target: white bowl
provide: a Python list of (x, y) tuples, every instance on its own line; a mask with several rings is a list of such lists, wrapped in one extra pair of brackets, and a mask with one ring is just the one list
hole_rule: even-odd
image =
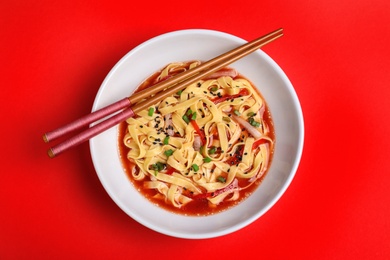
[[(120, 208), (136, 221), (153, 230), (174, 237), (196, 239), (218, 237), (238, 230), (250, 224), (264, 214), (275, 204), (285, 191), (294, 177), (300, 161), (304, 139), (304, 128), (302, 112), (299, 101), (292, 85), (282, 69), (266, 54), (259, 50), (254, 53), (230, 65), (252, 81), (259, 89), (269, 106), (275, 126), (276, 144), (272, 164), (262, 183), (252, 195), (238, 205), (226, 211), (214, 215), (201, 217), (177, 215), (158, 207), (150, 202), (134, 188), (123, 169), (119, 157), (117, 145), (117, 127), (112, 128), (90, 140), (90, 148), (93, 162), (100, 181), (109, 195)], [(230, 34), (209, 30), (198, 30), (194, 29), (177, 31), (161, 35), (145, 42), (132, 50), (117, 63), (107, 76), (99, 90), (93, 105), (93, 111), (110, 104), (124, 97), (129, 96), (140, 83), (149, 76), (171, 62), (193, 60), (208, 60), (242, 44), (246, 41)]]

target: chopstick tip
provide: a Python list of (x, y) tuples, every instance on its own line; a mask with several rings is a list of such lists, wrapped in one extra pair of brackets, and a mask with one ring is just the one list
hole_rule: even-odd
[(55, 155), (52, 149), (49, 149), (47, 152), (47, 153), (50, 158), (54, 158), (55, 156)]
[(44, 142), (47, 143), (49, 142), (47, 135), (48, 134), (44, 134), (42, 137)]

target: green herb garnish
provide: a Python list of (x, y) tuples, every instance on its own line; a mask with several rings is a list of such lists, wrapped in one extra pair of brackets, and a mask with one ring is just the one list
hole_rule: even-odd
[(231, 119), (228, 117), (224, 116), (222, 119), (226, 122), (231, 122)]
[(153, 116), (154, 112), (154, 108), (152, 107), (150, 107), (148, 111), (148, 116)]
[(256, 115), (256, 113), (254, 112), (250, 112), (246, 115), (249, 117), (252, 117)]
[(199, 170), (199, 166), (197, 164), (193, 164), (192, 166), (192, 170), (196, 172)]
[(217, 177), (217, 181), (222, 182), (220, 183), (225, 183), (226, 182), (226, 178), (222, 176), (218, 176), (220, 177)]
[(193, 112), (191, 116), (191, 120), (196, 120), (197, 113), (195, 112)]
[(217, 149), (215, 148), (217, 147), (213, 147), (207, 151), (209, 152), (207, 153), (211, 154), (215, 154)]
[(187, 115), (183, 115), (182, 118), (188, 125), (190, 122), (190, 120)]
[(253, 118), (254, 117), (250, 117), (248, 120), (248, 121), (250, 124), (251, 125), (255, 127), (259, 127), (261, 125), (260, 122), (255, 121)]
[(205, 157), (204, 159), (203, 157), (203, 162), (207, 163), (210, 162), (211, 162), (211, 158), (209, 157)]
[(157, 163), (151, 165), (151, 168), (156, 171), (158, 172), (164, 170), (166, 166), (165, 164), (161, 162), (157, 162)]
[(172, 155), (174, 151), (171, 149), (167, 150), (163, 153), (168, 157)]

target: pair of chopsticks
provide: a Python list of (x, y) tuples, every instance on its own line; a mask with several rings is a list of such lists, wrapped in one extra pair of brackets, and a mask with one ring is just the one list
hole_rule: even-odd
[(189, 85), (190, 85), (253, 52), (259, 48), (283, 36), (283, 29), (281, 28), (218, 56), (190, 70), (180, 73), (174, 77), (161, 82), (153, 86), (116, 102), (110, 105), (100, 109), (77, 120), (52, 131), (48, 132), (43, 135), (43, 139), (47, 143), (90, 124), (114, 113), (119, 112), (105, 120), (96, 124), (84, 131), (59, 144), (54, 146), (48, 150), (48, 155), (52, 158), (67, 150), (84, 142), (127, 119), (152, 106), (156, 103), (170, 96)]

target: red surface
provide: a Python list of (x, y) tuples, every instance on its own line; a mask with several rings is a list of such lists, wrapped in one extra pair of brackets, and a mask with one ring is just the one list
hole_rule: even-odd
[[(249, 258), (253, 253), (260, 259), (388, 259), (390, 255), (390, 139), (387, 134), (390, 130), (389, 86), (390, 78), (390, 2), (386, 0), (252, 1), (227, 2), (201, 1), (192, 2), (174, 1), (140, 1), (135, 7), (132, 1), (0, 1), (0, 52), (1, 106), (0, 229), (0, 258), (85, 258), (165, 259), (172, 258), (199, 259), (214, 256), (218, 259)], [(200, 240), (186, 240), (169, 237), (150, 230), (134, 221), (118, 208), (102, 187), (93, 168), (87, 143), (69, 151), (54, 159), (49, 159), (46, 154), (48, 146), (40, 139), (43, 133), (89, 112), (97, 90), (112, 66), (131, 49), (153, 36), (179, 29), (200, 28), (219, 30), (250, 40), (280, 27), (286, 29), (284, 37), (263, 48), (284, 70), (293, 84), (300, 99), (305, 119), (305, 146), (300, 166), (292, 184), (278, 203), (262, 217), (247, 227), (235, 233), (214, 239)]]

